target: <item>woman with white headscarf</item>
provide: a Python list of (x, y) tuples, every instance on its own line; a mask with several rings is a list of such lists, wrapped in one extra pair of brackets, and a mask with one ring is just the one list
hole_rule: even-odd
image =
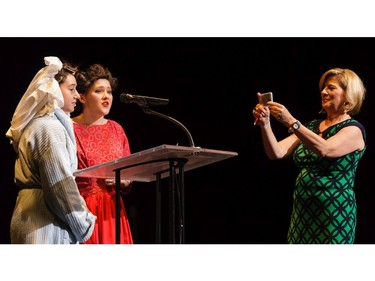
[(89, 211), (77, 188), (73, 174), (77, 167), (75, 140), (70, 115), (74, 108), (79, 95), (76, 90), (76, 82), (73, 69), (64, 66), (57, 57), (45, 57), (45, 66), (36, 74), (19, 103), (12, 118), (11, 125), (6, 135), (11, 141), (17, 155), (15, 166), (15, 183), (20, 190), (16, 202), (12, 217), (10, 231), (11, 243), (22, 244), (69, 244), (82, 243), (89, 239), (94, 228), (96, 217)]

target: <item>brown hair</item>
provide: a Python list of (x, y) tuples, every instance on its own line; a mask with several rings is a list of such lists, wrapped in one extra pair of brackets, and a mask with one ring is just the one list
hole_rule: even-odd
[(99, 64), (91, 64), (86, 70), (82, 71), (78, 71), (75, 76), (77, 81), (77, 90), (80, 94), (84, 94), (87, 93), (88, 89), (92, 86), (94, 82), (100, 79), (104, 79), (108, 80), (111, 86), (112, 90), (116, 89), (118, 85), (118, 79), (112, 76), (111, 72), (105, 67)]
[(63, 84), (66, 79), (68, 74), (70, 74), (74, 76), (78, 70), (78, 68), (77, 66), (67, 62), (65, 62), (64, 61), (63, 66), (59, 72), (55, 75), (55, 78), (59, 84)]

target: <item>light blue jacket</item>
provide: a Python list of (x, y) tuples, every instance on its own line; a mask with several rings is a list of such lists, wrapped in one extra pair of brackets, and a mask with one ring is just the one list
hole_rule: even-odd
[(73, 128), (69, 116), (59, 108), (52, 116), (47, 115), (33, 119), (23, 131), (18, 146), (18, 153), (15, 165), (15, 183), (20, 188), (11, 222), (11, 243), (24, 244), (67, 244), (80, 243), (89, 239), (94, 228), (96, 217), (88, 211), (84, 200), (79, 193), (73, 174), (77, 166), (77, 159)]

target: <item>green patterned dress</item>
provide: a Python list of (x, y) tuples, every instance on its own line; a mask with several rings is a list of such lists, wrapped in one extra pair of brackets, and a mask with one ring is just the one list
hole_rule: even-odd
[[(357, 218), (356, 201), (355, 194), (353, 188), (358, 163), (365, 150), (359, 151), (355, 151), (342, 157), (334, 158), (320, 157), (301, 143), (294, 152), (293, 159), (299, 170), (299, 174), (296, 180), (293, 198), (293, 207), (290, 226), (288, 233), (288, 242), (293, 244), (297, 243), (310, 244), (316, 243), (323, 244), (349, 244), (354, 243)], [(334, 135), (341, 129), (347, 126), (358, 126), (361, 130), (366, 143), (366, 135), (364, 127), (357, 121), (353, 119), (349, 119), (328, 128), (322, 134), (323, 139), (327, 139)], [(305, 125), (311, 130), (318, 133), (321, 120), (314, 120)]]

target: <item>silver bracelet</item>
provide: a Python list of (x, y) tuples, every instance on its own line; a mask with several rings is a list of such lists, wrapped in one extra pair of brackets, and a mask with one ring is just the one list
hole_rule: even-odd
[(262, 126), (262, 128), (266, 128), (270, 127), (270, 120), (269, 122)]

